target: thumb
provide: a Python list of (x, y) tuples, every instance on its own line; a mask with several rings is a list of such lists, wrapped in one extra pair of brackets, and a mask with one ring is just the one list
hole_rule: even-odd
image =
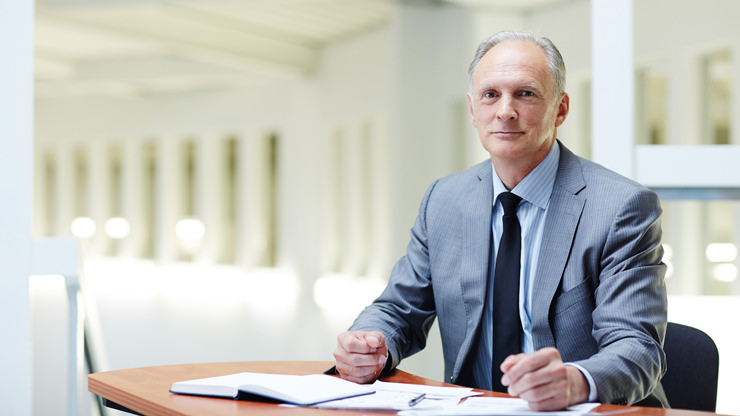
[(373, 331), (368, 333), (365, 337), (365, 341), (369, 347), (377, 349), (385, 348), (385, 337), (381, 332), (377, 331)]

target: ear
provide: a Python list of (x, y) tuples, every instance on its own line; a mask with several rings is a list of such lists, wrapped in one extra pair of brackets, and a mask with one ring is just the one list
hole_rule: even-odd
[(557, 127), (561, 126), (567, 117), (569, 110), (569, 97), (567, 93), (562, 93), (558, 106), (558, 112), (556, 118), (555, 126)]
[(466, 93), (466, 94), (468, 101), (468, 106), (470, 119), (471, 123), (474, 128), (477, 128), (475, 121), (475, 116), (474, 112), (472, 96), (471, 96), (470, 92)]

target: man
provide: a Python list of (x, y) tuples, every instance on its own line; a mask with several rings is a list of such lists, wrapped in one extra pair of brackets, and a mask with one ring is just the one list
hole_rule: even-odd
[[(434, 317), (438, 317), (445, 359), (445, 381), (487, 389), (494, 388), (525, 399), (534, 410), (555, 410), (586, 401), (623, 404), (667, 405), (660, 381), (665, 371), (665, 356), (661, 347), (666, 327), (666, 298), (662, 257), (659, 201), (653, 192), (596, 164), (577, 157), (556, 140), (557, 129), (569, 114), (569, 96), (564, 92), (565, 70), (561, 55), (549, 40), (518, 32), (500, 32), (481, 43), (470, 68), (469, 112), (483, 146), (490, 154), (491, 160), (434, 182), (424, 196), (406, 254), (393, 269), (388, 286), (378, 299), (361, 313), (349, 331), (339, 335), (335, 355), (337, 372), (345, 379), (368, 383), (396, 366), (401, 359), (422, 349)], [(502, 358), (497, 332), (508, 326), (497, 319), (514, 316), (516, 351)], [(498, 287), (509, 279), (501, 265), (510, 263), (511, 257), (517, 257), (513, 296)], [(496, 254), (512, 243), (517, 247), (515, 256)], [(514, 313), (494, 312), (506, 302), (514, 303)], [(515, 224), (501, 217), (506, 209), (515, 209)], [(508, 199), (515, 199), (514, 208), (501, 207)]]

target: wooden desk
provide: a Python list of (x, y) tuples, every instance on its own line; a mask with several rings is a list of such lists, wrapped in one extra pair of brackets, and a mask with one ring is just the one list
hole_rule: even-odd
[[(193, 416), (198, 415), (221, 416), (232, 416), (250, 414), (313, 416), (317, 415), (338, 416), (367, 414), (372, 412), (314, 409), (316, 408), (291, 408), (281, 407), (274, 404), (226, 399), (189, 396), (169, 393), (172, 382), (242, 372), (254, 372), (284, 374), (318, 374), (329, 368), (333, 364), (329, 362), (284, 361), (286, 362), (231, 362), (159, 366), (119, 370), (92, 374), (88, 376), (88, 390), (113, 403), (147, 416)], [(629, 416), (706, 416), (714, 413), (666, 409), (660, 409), (611, 405), (601, 405), (595, 411), (599, 413), (623, 412)], [(452, 385), (427, 379), (401, 371), (397, 371), (383, 381), (401, 382), (439, 386), (452, 386)], [(484, 396), (506, 396), (503, 394), (485, 391)]]

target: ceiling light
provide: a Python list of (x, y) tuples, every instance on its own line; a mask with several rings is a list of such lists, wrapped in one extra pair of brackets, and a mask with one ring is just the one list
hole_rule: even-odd
[(178, 221), (175, 226), (175, 231), (178, 238), (187, 242), (193, 242), (201, 240), (204, 236), (205, 232), (205, 227), (202, 221), (194, 218), (185, 218)]
[(76, 237), (82, 239), (86, 239), (90, 238), (95, 234), (96, 230), (96, 226), (94, 220), (88, 217), (76, 217), (72, 222), (70, 226), (71, 233)]
[(729, 263), (723, 263), (714, 266), (712, 272), (714, 280), (715, 279), (722, 282), (734, 282), (737, 278), (738, 271), (736, 265)]
[(735, 260), (737, 256), (737, 245), (730, 243), (712, 243), (707, 246), (705, 251), (706, 257), (710, 262), (731, 262)]
[(122, 239), (128, 236), (130, 232), (130, 227), (129, 223), (126, 219), (119, 217), (114, 217), (107, 220), (104, 226), (105, 233), (112, 239)]

